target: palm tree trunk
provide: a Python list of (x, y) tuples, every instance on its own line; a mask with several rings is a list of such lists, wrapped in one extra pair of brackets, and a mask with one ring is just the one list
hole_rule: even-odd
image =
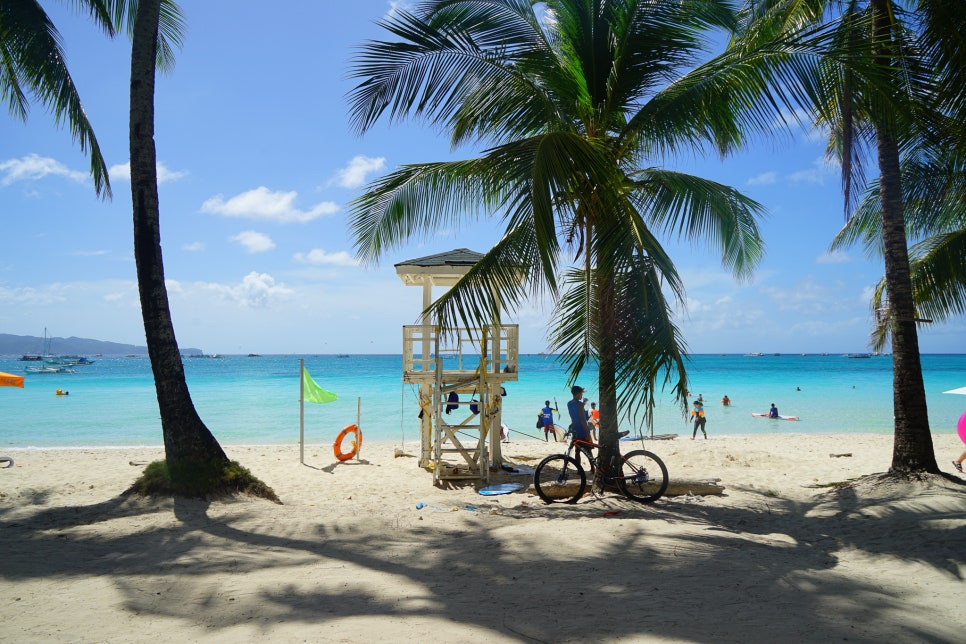
[(130, 156), (135, 255), (139, 292), (147, 344), (153, 372), (161, 417), (166, 457), (172, 477), (197, 465), (228, 460), (221, 447), (197, 414), (187, 387), (181, 355), (175, 336), (165, 285), (161, 246), (159, 205), (154, 136), (154, 88), (160, 0), (139, 0), (133, 36), (130, 93)]
[(618, 435), (618, 414), (616, 373), (617, 369), (616, 354), (617, 324), (615, 282), (613, 271), (599, 265), (594, 277), (597, 283), (598, 306), (596, 312), (598, 319), (596, 326), (598, 330), (597, 351), (599, 358), (599, 391), (600, 427), (599, 432), (600, 462), (605, 468), (609, 464), (616, 464), (619, 452)]
[[(880, 173), (880, 198), (882, 206), (882, 221), (885, 274), (892, 326), (893, 358), (894, 451), (890, 472), (903, 473), (924, 471), (938, 473), (929, 427), (916, 324), (916, 316), (909, 263), (902, 196), (899, 145), (888, 124), (880, 121), (876, 126), (878, 161)], [(874, 45), (877, 62), (884, 67), (890, 62), (889, 38), (892, 28), (888, 0), (871, 0), (870, 5), (875, 13)]]
[(913, 293), (911, 281), (902, 203), (898, 145), (894, 139), (881, 129), (877, 133), (878, 154), (880, 173), (880, 191), (886, 283), (892, 324), (894, 417), (895, 421), (894, 447), (891, 472), (912, 472), (919, 471), (938, 472), (928, 421), (927, 408), (918, 341)]

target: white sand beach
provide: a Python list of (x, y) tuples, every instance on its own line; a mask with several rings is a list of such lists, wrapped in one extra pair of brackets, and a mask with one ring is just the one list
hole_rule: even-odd
[[(365, 444), (359, 460), (335, 465), (330, 444), (306, 448), (306, 465), (300, 465), (298, 446), (226, 447), (226, 452), (275, 489), (284, 505), (248, 498), (230, 501), (150, 501), (119, 496), (149, 461), (163, 457), (161, 449), (4, 450), (16, 463), (0, 472), (0, 636), (5, 641), (119, 642), (178, 641), (231, 642), (375, 641), (496, 642), (692, 642), (963, 641), (966, 562), (966, 487), (936, 476), (912, 485), (862, 486), (835, 492), (821, 486), (887, 470), (891, 457), (892, 435), (822, 436), (779, 434), (690, 441), (689, 437), (647, 443), (666, 461), (672, 479), (719, 479), (726, 492), (719, 496), (676, 496), (646, 507), (613, 495), (550, 507), (528, 492), (482, 497), (473, 485), (437, 487), (412, 458), (393, 456), (398, 444)], [(528, 465), (563, 446), (516, 441), (503, 445), (509, 462)], [(963, 446), (954, 434), (935, 437), (937, 459), (946, 473)], [(492, 482), (515, 480), (501, 471)]]

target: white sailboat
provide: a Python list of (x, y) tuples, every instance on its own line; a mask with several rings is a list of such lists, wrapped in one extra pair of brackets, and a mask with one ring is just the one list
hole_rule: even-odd
[(52, 374), (77, 373), (67, 365), (61, 364), (57, 364), (56, 359), (50, 353), (50, 339), (48, 338), (46, 326), (44, 332), (44, 345), (42, 349), (42, 357), (45, 363), (44, 365), (32, 366), (25, 367), (25, 371), (29, 373), (44, 374)]

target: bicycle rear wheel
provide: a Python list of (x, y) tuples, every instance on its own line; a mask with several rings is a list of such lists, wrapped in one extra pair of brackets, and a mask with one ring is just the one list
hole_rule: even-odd
[(650, 503), (661, 497), (668, 487), (668, 471), (663, 461), (653, 453), (643, 450), (636, 450), (623, 455), (622, 475), (618, 480), (618, 486), (624, 495), (631, 499), (644, 503)]
[(563, 454), (556, 454), (543, 459), (536, 467), (534, 475), (534, 486), (540, 498), (546, 503), (574, 503), (583, 495), (586, 485), (586, 476), (583, 469), (574, 458)]

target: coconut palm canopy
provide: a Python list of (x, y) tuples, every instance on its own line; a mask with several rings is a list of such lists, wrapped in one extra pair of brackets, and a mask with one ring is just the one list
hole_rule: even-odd
[(552, 0), (543, 4), (520, 0), (439, 0), (396, 11), (379, 23), (393, 38), (363, 44), (350, 71), (359, 82), (349, 96), (352, 123), (362, 134), (381, 120), (418, 119), (447, 134), (454, 148), (471, 147), (483, 153), (467, 159), (405, 165), (373, 182), (351, 206), (350, 222), (359, 258), (375, 263), (387, 250), (459, 225), (461, 219), (486, 217), (500, 221), (504, 234), (467, 275), (432, 306), (444, 327), (492, 319), (498, 301), (514, 310), (548, 293), (557, 305), (550, 349), (563, 355), (573, 380), (587, 362), (599, 362), (603, 441), (616, 434), (616, 415), (643, 412), (649, 422), (656, 388), (670, 384), (686, 411), (685, 345), (671, 310), (683, 304), (684, 285), (660, 239), (677, 238), (706, 242), (722, 256), (722, 262), (740, 278), (749, 275), (763, 253), (756, 220), (763, 208), (733, 188), (662, 166), (669, 155), (713, 149), (724, 155), (742, 145), (746, 131), (772, 128), (775, 104), (757, 104), (760, 87), (738, 55), (708, 63), (707, 45), (739, 24), (731, 1), (649, 2), (626, 0)]

